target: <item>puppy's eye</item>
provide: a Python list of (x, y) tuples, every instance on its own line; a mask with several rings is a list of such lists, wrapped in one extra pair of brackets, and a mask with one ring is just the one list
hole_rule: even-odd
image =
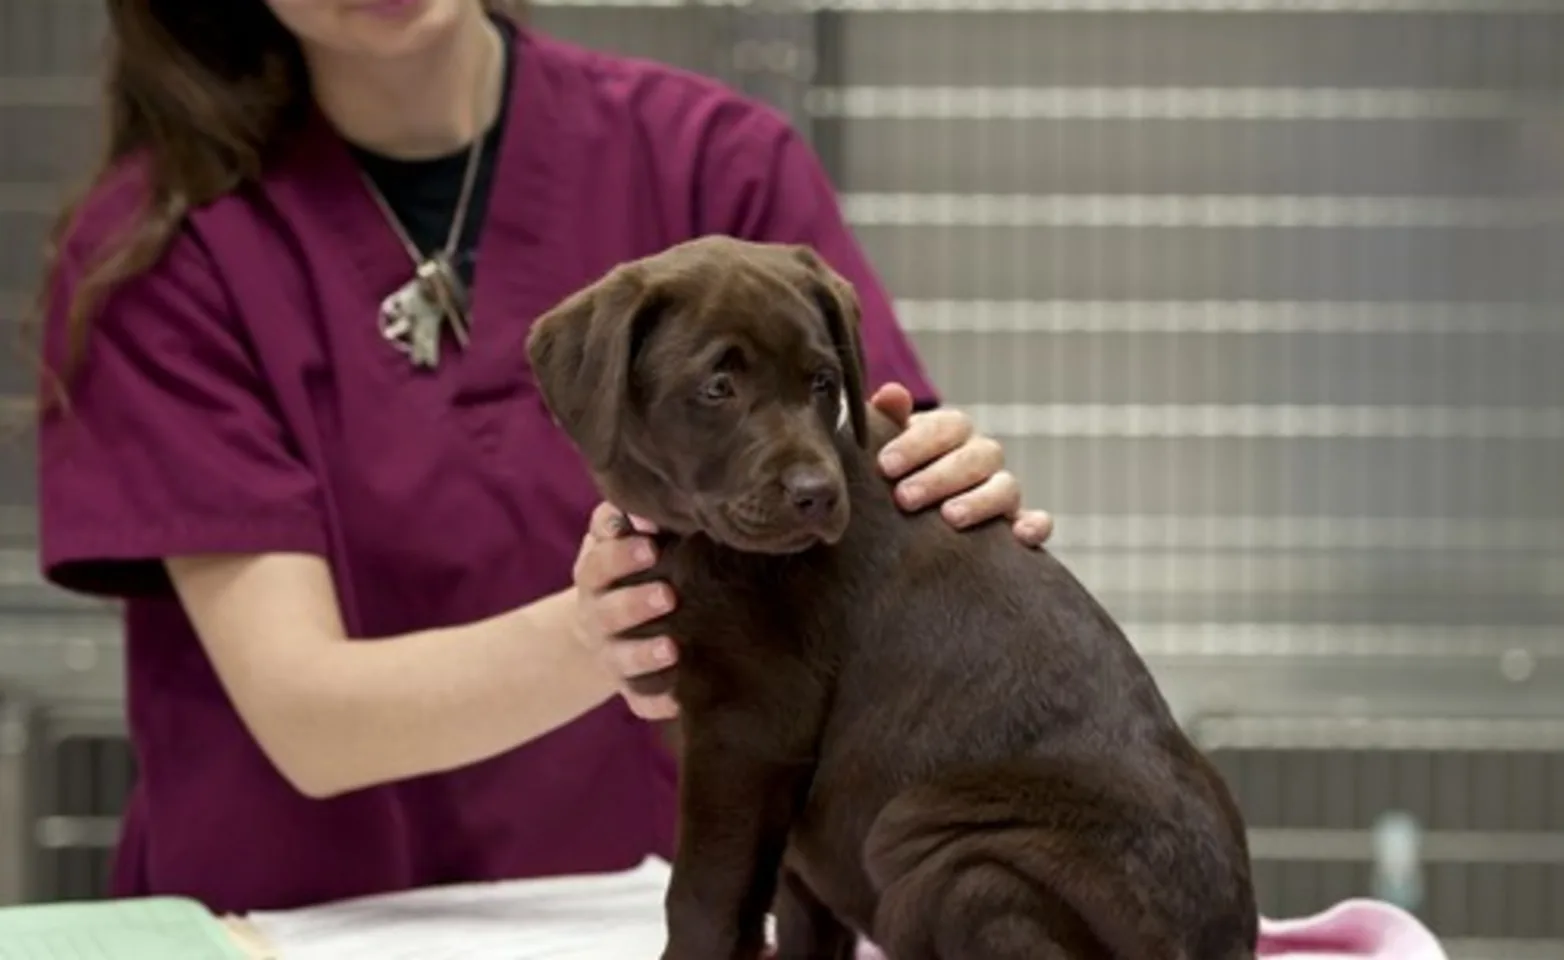
[(701, 387), (699, 392), (702, 399), (708, 402), (717, 403), (731, 398), (735, 395), (731, 376), (726, 373), (718, 373), (706, 381)]
[(836, 373), (828, 368), (815, 372), (812, 381), (812, 389), (817, 394), (834, 396), (838, 390), (838, 383)]

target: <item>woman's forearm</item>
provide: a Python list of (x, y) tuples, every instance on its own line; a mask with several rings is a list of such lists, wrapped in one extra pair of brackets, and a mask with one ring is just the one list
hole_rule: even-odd
[(501, 754), (560, 727), (607, 700), (617, 689), (613, 679), (571, 634), (572, 593), (567, 591), (478, 623), (373, 641), (332, 643), (321, 652), (315, 672), (295, 683), (287, 716), (291, 729), (274, 732), (289, 741), (293, 782), (312, 796), (331, 796), (367, 786), (457, 768)]

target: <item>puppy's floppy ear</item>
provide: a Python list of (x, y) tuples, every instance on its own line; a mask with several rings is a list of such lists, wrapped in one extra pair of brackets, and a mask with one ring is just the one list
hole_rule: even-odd
[(866, 448), (869, 442), (865, 380), (866, 363), (860, 334), (861, 312), (858, 296), (851, 284), (833, 269), (810, 247), (796, 246), (793, 253), (808, 271), (810, 293), (825, 318), (844, 378), (846, 410), (856, 441)]
[(634, 392), (633, 365), (637, 351), (665, 304), (656, 287), (638, 265), (621, 265), (594, 284), (575, 293), (536, 320), (528, 336), (527, 349), (532, 370), (546, 406), (590, 464), (599, 469), (608, 467), (618, 453), (621, 419), (630, 412)]

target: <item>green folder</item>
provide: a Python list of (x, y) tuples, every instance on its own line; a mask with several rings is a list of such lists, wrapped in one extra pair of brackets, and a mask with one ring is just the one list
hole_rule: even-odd
[(243, 954), (232, 941), (223, 925), (199, 903), (174, 896), (132, 899), (39, 904), (0, 908), (0, 960), (243, 960)]

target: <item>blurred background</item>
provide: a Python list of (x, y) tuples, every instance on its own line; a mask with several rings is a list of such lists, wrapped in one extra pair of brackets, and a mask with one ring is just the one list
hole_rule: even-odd
[[(1461, 960), (1564, 958), (1564, 113), (1564, 0), (757, 0), (751, 3), (544, 0), (534, 19), (545, 32), (600, 48), (650, 57), (721, 78), (784, 109), (817, 146), (938, 385), (1006, 443), (1030, 501), (1057, 514), (1056, 551), (1105, 602), (1152, 664), (1184, 722), (1230, 777), (1248, 816), (1264, 910), (1299, 916), (1351, 896), (1383, 896), (1416, 910)], [(36, 568), (30, 437), (0, 451), (0, 902), (99, 896), (133, 759), (122, 741), (121, 671), (114, 612), (42, 586)], [(8, 344), (36, 276), (45, 224), (94, 153), (101, 14), (99, 0), (0, 0), (0, 330)], [(20, 360), (0, 360), (0, 418), (19, 426), (30, 379)]]

